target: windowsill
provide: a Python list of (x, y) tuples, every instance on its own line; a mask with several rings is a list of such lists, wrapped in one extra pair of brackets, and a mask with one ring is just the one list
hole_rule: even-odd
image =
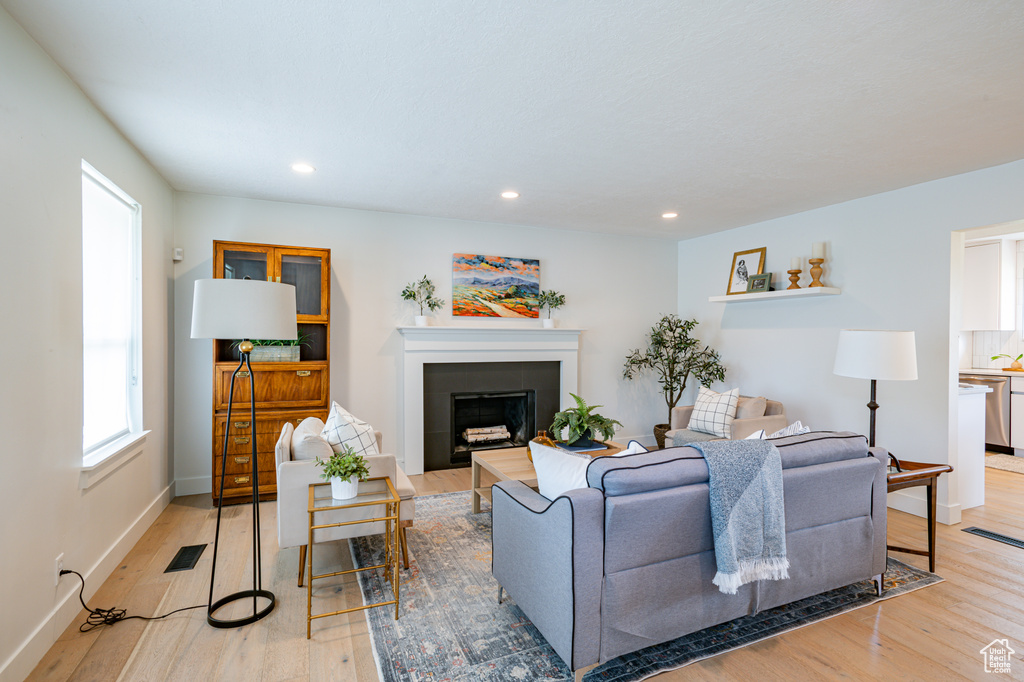
[(80, 475), (79, 489), (88, 489), (111, 474), (143, 451), (149, 430), (128, 434), (100, 449), (91, 453), (84, 459)]

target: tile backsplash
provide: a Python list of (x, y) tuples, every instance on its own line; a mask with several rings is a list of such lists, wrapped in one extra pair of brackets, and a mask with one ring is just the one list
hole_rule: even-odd
[(972, 360), (971, 367), (1000, 369), (1008, 366), (1011, 361), (1001, 357), (994, 361), (990, 359), (993, 355), (1005, 354), (1015, 356), (1024, 353), (1024, 340), (1022, 334), (1024, 327), (1022, 320), (1022, 302), (1024, 302), (1024, 240), (1016, 242), (1016, 296), (1015, 331), (977, 331), (968, 333), (972, 338), (967, 340)]

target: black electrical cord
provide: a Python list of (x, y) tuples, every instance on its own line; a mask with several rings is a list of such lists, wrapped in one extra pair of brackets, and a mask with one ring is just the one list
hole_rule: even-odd
[(120, 621), (130, 619), (157, 620), (165, 618), (170, 615), (183, 611), (207, 607), (203, 604), (178, 609), (159, 616), (152, 617), (140, 616), (127, 616), (125, 609), (114, 608), (108, 609), (92, 609), (87, 606), (83, 596), (85, 583), (82, 575), (76, 571), (70, 570), (61, 570), (59, 575), (73, 574), (79, 577), (81, 583), (79, 598), (84, 609), (89, 612), (86, 622), (80, 626), (80, 632), (87, 632), (102, 625), (112, 625)]

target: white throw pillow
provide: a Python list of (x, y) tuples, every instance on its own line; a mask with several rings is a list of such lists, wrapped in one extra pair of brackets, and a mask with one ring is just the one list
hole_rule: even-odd
[(782, 429), (766, 437), (769, 438), (778, 438), (788, 436), (805, 434), (811, 431), (810, 427), (803, 426), (799, 420)]
[(539, 493), (549, 500), (553, 500), (569, 490), (588, 487), (586, 479), (586, 470), (593, 457), (586, 453), (576, 453), (554, 448), (531, 441), (529, 445), (534, 466), (537, 474)]
[(732, 423), (735, 418), (739, 393), (738, 387), (722, 394), (701, 386), (693, 407), (689, 423), (686, 428), (692, 431), (703, 433), (726, 439), (730, 439), (732, 435)]
[(332, 447), (320, 434), (308, 434), (308, 433), (299, 438), (293, 437), (292, 446), (292, 459), (297, 461), (321, 459), (328, 459), (333, 453)]
[(747, 436), (745, 439), (765, 439), (766, 437), (764, 428), (757, 431)]
[(333, 452), (342, 452), (346, 445), (350, 446), (356, 454), (367, 456), (380, 454), (377, 446), (374, 429), (368, 424), (346, 411), (338, 403), (334, 402), (327, 420), (320, 435), (329, 443)]
[(616, 457), (634, 454), (644, 453), (650, 451), (636, 440), (631, 440), (625, 449), (612, 455)]

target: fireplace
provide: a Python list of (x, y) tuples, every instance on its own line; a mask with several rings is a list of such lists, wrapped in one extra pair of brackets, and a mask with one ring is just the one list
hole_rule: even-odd
[(536, 391), (531, 389), (524, 391), (481, 393), (451, 393), (451, 454), (446, 467), (442, 461), (435, 467), (428, 459), (427, 468), (448, 468), (469, 465), (472, 451), (498, 449), (525, 446), (536, 431)]
[[(582, 329), (526, 327), (521, 323), (509, 321), (506, 325), (496, 321), (494, 325), (466, 327), (454, 326), (398, 327), (402, 340), (399, 376), (399, 400), (401, 412), (396, 454), (407, 475), (423, 474), (426, 451), (435, 449), (437, 440), (449, 441), (443, 447), (450, 448), (450, 393), (508, 391), (535, 389), (537, 405), (536, 424), (544, 429), (559, 407), (572, 404), (570, 393), (578, 393), (580, 343)], [(443, 398), (435, 395), (442, 387), (437, 384), (458, 380), (456, 375), (443, 380), (427, 377), (433, 365), (470, 364), (485, 366), (495, 363), (522, 363), (529, 366), (547, 364), (557, 368), (558, 381), (545, 390), (526, 385), (454, 385), (445, 388)], [(502, 372), (492, 375), (500, 380)]]
[(559, 405), (560, 372), (559, 362), (484, 362), (480, 363), (437, 363), (425, 365), (423, 370), (424, 438), (424, 469), (429, 471), (470, 466), (471, 452), (477, 450), (525, 446), (540, 428), (548, 428)]

